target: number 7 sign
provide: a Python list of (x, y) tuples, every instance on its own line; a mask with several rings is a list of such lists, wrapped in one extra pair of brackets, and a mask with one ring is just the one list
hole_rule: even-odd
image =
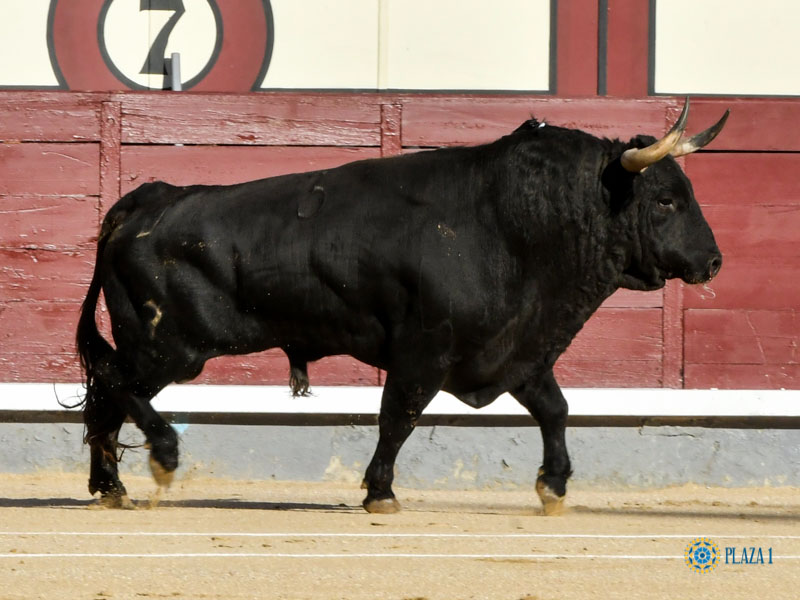
[(269, 0), (242, 0), (219, 2), (215, 0), (52, 0), (48, 22), (48, 45), (53, 66), (61, 87), (73, 90), (99, 91), (129, 89), (169, 89), (168, 56), (175, 51), (181, 54), (182, 87), (186, 90), (243, 92), (258, 89), (269, 66), (274, 36), (274, 27)]
[[(173, 13), (158, 33), (153, 41), (144, 64), (139, 74), (167, 75), (166, 68), (166, 51), (170, 36), (178, 22), (186, 11), (182, 0), (140, 0), (140, 11), (172, 11)], [(219, 23), (216, 23), (216, 31), (219, 31)], [(215, 16), (219, 22), (217, 9)], [(210, 3), (212, 7), (216, 8), (215, 3)]]

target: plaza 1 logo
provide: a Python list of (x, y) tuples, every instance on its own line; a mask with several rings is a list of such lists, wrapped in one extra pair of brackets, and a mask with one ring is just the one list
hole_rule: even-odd
[(773, 565), (773, 551), (772, 547), (766, 548), (751, 546), (739, 547), (725, 547), (725, 564), (744, 565)]
[(186, 90), (219, 91), (250, 91), (259, 87), (269, 66), (274, 36), (274, 27), (269, 0), (238, 0), (234, 2), (213, 0), (52, 0), (48, 22), (48, 42), (52, 63), (61, 87), (73, 90), (170, 89), (170, 55), (180, 53), (181, 87)]
[[(716, 543), (710, 539), (703, 536), (692, 540), (685, 548), (684, 555), (685, 563), (692, 571), (705, 574), (713, 571), (722, 561), (722, 556)], [(742, 547), (728, 546), (725, 550), (724, 565), (773, 565), (773, 549), (753, 546), (746, 546)]]
[(685, 564), (694, 572), (705, 574), (712, 572), (720, 562), (721, 558), (718, 546), (711, 540), (704, 537), (693, 539), (686, 547), (684, 553)]

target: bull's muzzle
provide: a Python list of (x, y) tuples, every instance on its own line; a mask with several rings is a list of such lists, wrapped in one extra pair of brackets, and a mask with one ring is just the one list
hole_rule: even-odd
[(705, 280), (708, 281), (712, 279), (717, 275), (720, 270), (722, 266), (722, 256), (719, 252), (709, 260), (707, 269), (706, 274), (707, 276)]
[(708, 254), (709, 258), (703, 263), (699, 263), (692, 269), (688, 270), (682, 278), (684, 282), (691, 284), (700, 284), (708, 282), (718, 274), (722, 265), (722, 255), (718, 250)]

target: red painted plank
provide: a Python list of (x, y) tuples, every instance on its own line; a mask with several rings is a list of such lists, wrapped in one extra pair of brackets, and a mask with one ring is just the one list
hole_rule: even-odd
[(331, 356), (309, 364), (309, 378), (312, 385), (379, 385), (378, 369), (362, 363), (348, 356)]
[(21, 302), (27, 304), (32, 301), (75, 302), (83, 299), (90, 281), (94, 262), (94, 253), (90, 250), (66, 250), (52, 251), (15, 249), (17, 250), (0, 250), (0, 302)]
[(696, 389), (718, 388), (723, 389), (800, 389), (800, 365), (755, 365), (729, 364), (725, 365), (687, 364), (685, 368), (685, 387)]
[(90, 244), (96, 235), (99, 224), (99, 208), (97, 198), (80, 196), (6, 196), (0, 198), (0, 248), (39, 248), (43, 249), (74, 248)]
[[(12, 356), (0, 354), (0, 382), (23, 382), (42, 383), (79, 382), (82, 378), (77, 357), (74, 353), (16, 353)], [(78, 398), (61, 398), (62, 401), (74, 403)]]
[(191, 383), (214, 384), (233, 384), (286, 385), (288, 390), (289, 369), (288, 360), (280, 349), (273, 349), (265, 352), (240, 356), (228, 356), (218, 357), (207, 361), (202, 373)]
[(794, 310), (772, 311), (716, 310), (687, 310), (686, 315), (686, 363), (738, 364), (800, 364), (800, 356), (797, 349), (797, 342), (800, 337), (800, 322)]
[(126, 193), (146, 182), (160, 180), (179, 185), (204, 184), (231, 184), (283, 174), (329, 168), (360, 159), (375, 158), (381, 154), (379, 148), (280, 147), (156, 146), (124, 146), (122, 152), (122, 194)]
[(649, 3), (642, 0), (608, 0), (607, 59), (607, 92), (609, 96), (626, 97), (645, 97), (648, 93), (649, 22)]
[[(800, 171), (800, 153), (777, 154), (773, 153), (730, 153), (698, 152), (687, 157), (685, 170), (692, 182), (696, 197), (702, 205), (740, 206), (775, 206), (800, 205), (800, 179), (797, 175)], [(725, 135), (723, 131), (714, 143)]]
[(598, 0), (572, 0), (557, 2), (557, 93), (561, 96), (583, 96), (597, 94), (598, 26)]
[[(75, 328), (77, 323), (80, 304), (76, 302), (67, 303), (43, 302), (10, 302), (0, 304), (0, 343), (5, 357), (21, 354), (37, 354), (46, 355), (74, 353)], [(25, 356), (19, 356), (20, 363), (30, 359)]]
[(723, 131), (709, 148), (715, 150), (760, 151), (800, 151), (800, 128), (786, 125), (800, 122), (800, 104), (796, 99), (778, 98), (763, 99), (735, 98), (693, 98), (689, 120), (689, 131), (701, 130), (716, 122), (728, 107), (732, 111)]
[[(285, 386), (289, 397), (289, 363), (283, 352), (277, 348), (265, 352), (243, 356), (234, 356), (218, 357), (207, 362), (203, 372), (193, 383), (218, 384), (253, 384)], [(334, 385), (379, 385), (377, 369), (359, 362), (349, 356), (333, 356), (309, 364), (308, 369), (313, 392), (313, 386)]]
[(97, 195), (99, 191), (99, 145), (95, 143), (77, 144), (23, 143), (19, 144), (0, 144), (0, 195)]
[(683, 387), (684, 339), (683, 284), (676, 279), (668, 282), (664, 289), (664, 307), (662, 315), (663, 359), (663, 369), (662, 380), (664, 386), (677, 389)]
[(703, 211), (714, 233), (716, 239), (726, 261), (733, 260), (740, 257), (772, 260), (777, 259), (781, 260), (800, 258), (800, 244), (798, 244), (798, 232), (800, 232), (800, 204), (791, 206), (716, 206), (705, 207)]
[(380, 146), (380, 106), (375, 96), (360, 94), (339, 95), (272, 93), (229, 95), (193, 93), (178, 97), (160, 94), (117, 94), (112, 97), (122, 102), (123, 122), (123, 143), (239, 144), (264, 145)]
[(800, 308), (800, 259), (784, 259), (780, 260), (737, 258), (732, 258), (725, 262), (719, 275), (706, 286), (686, 286), (684, 294), (684, 308), (719, 308), (764, 309), (775, 310)]
[(650, 360), (660, 361), (662, 357), (662, 312), (657, 309), (638, 309), (634, 310), (614, 309), (600, 309), (589, 320), (563, 356), (564, 360), (574, 361), (619, 360), (645, 361)]
[(420, 97), (403, 103), (403, 146), (433, 146), (486, 143), (509, 133), (532, 116), (542, 121), (561, 126), (581, 129), (598, 136), (625, 139), (641, 133), (657, 135), (665, 131), (667, 108), (675, 103), (671, 100), (625, 100), (544, 98), (540, 96), (443, 96), (439, 97)]
[(120, 196), (121, 172), (121, 102), (103, 102), (101, 113), (101, 149), (100, 176), (100, 193), (102, 205), (112, 205)]
[(661, 361), (615, 361), (611, 360), (577, 361), (563, 359), (558, 361), (554, 370), (556, 378), (560, 385), (566, 387), (640, 387), (649, 388), (662, 386), (661, 376), (662, 368)]
[[(57, 141), (75, 141), (96, 140), (100, 138), (100, 105), (109, 100), (130, 104), (130, 137), (125, 141), (147, 142), (143, 123), (150, 123), (149, 128), (159, 121), (158, 112), (187, 113), (205, 104), (213, 105), (208, 119), (200, 118), (212, 131), (229, 130), (224, 142), (204, 138), (200, 143), (261, 143), (258, 138), (248, 139), (246, 119), (239, 130), (233, 122), (226, 122), (228, 104), (231, 116), (254, 114), (257, 120), (270, 115), (273, 105), (311, 104), (312, 108), (297, 109), (299, 113), (308, 113), (312, 122), (314, 106), (318, 114), (330, 109), (336, 122), (335, 113), (343, 107), (357, 112), (355, 122), (372, 124), (371, 145), (378, 144), (379, 104), (400, 102), (407, 106), (454, 97), (434, 94), (407, 95), (291, 93), (227, 94), (188, 94), (184, 95), (129, 93), (102, 94), (97, 93), (19, 91), (0, 91), (0, 140)], [(727, 107), (733, 111), (724, 132), (713, 143), (712, 150), (767, 150), (800, 151), (800, 130), (785, 125), (800, 121), (800, 105), (794, 99), (693, 98), (688, 132), (704, 129), (718, 119)], [(615, 52), (615, 40), (624, 45), (631, 44), (626, 31), (621, 38), (610, 39), (609, 52)], [(174, 143), (179, 131), (155, 132), (155, 136), (170, 136), (165, 143)], [(592, 21), (597, 11), (576, 15), (576, 19)], [(614, 14), (618, 11), (612, 0), (609, 26), (614, 27)], [(458, 96), (468, 103), (473, 98), (493, 98), (484, 94), (476, 97)], [(532, 100), (548, 102), (555, 99), (533, 96)], [(561, 2), (558, 9), (562, 11), (571, 3)], [(516, 126), (521, 120), (515, 112), (513, 121)], [(154, 111), (153, 122), (145, 112)], [(562, 72), (560, 78), (563, 85), (567, 75)], [(610, 77), (615, 65), (610, 64)], [(266, 105), (263, 110), (257, 106), (262, 103)], [(493, 96), (501, 101), (504, 96)]]
[(384, 104), (380, 106), (381, 112), (381, 156), (389, 156), (401, 153), (402, 149), (402, 104)]
[(84, 95), (61, 93), (57, 94), (23, 91), (0, 91), (0, 140), (58, 142), (95, 141), (99, 139), (99, 102), (93, 102)]
[(602, 304), (601, 308), (659, 308), (663, 306), (664, 295), (663, 290), (659, 290), (648, 292), (637, 291), (624, 289), (619, 289)]

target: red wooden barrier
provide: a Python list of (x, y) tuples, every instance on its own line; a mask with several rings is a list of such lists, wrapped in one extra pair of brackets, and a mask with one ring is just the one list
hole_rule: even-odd
[[(0, 92), (0, 357), (0, 381), (77, 381), (79, 373), (73, 350), (74, 326), (94, 261), (93, 243), (101, 216), (119, 196), (146, 181), (162, 179), (175, 183), (230, 183), (289, 172), (325, 168), (353, 160), (442, 145), (481, 143), (507, 133), (532, 115), (555, 124), (582, 128), (600, 136), (627, 138), (641, 132), (659, 135), (674, 119), (682, 101), (670, 98), (631, 99), (565, 98), (507, 95), (320, 94), (274, 93), (235, 95), (216, 94)], [(726, 258), (721, 275), (706, 289), (670, 284), (663, 292), (615, 294), (591, 320), (556, 367), (562, 383), (572, 386), (701, 387), (800, 387), (800, 364), (796, 347), (800, 301), (800, 248), (795, 241), (800, 221), (800, 133), (785, 124), (799, 122), (800, 104), (784, 100), (739, 100), (701, 99), (694, 101), (689, 126), (694, 131), (713, 123), (728, 105), (733, 109), (727, 128), (708, 150), (686, 158), (685, 166)], [(289, 365), (278, 350), (255, 355), (211, 360), (198, 382), (285, 384)], [(347, 357), (333, 357), (310, 367), (313, 384), (379, 384), (382, 374)], [(609, 88), (627, 94), (622, 84), (609, 79)]]

